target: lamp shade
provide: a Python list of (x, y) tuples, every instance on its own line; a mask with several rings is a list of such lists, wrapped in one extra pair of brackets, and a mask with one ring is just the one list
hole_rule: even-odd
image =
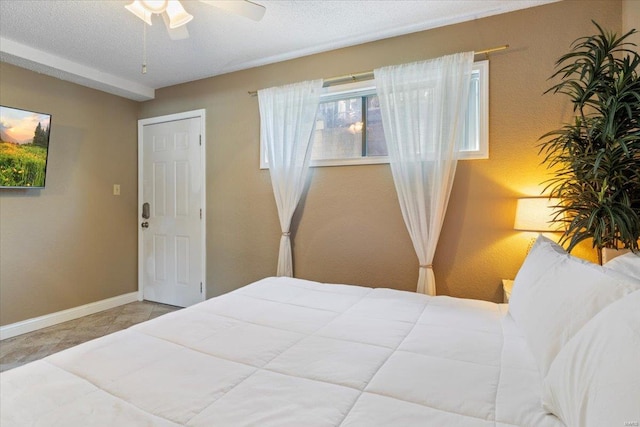
[(169, 18), (169, 26), (172, 30), (186, 24), (192, 20), (193, 16), (186, 11), (179, 1), (175, 0), (169, 0), (167, 6), (166, 11)]
[(139, 0), (143, 7), (150, 12), (154, 13), (159, 14), (165, 11), (168, 5), (168, 0)]
[(514, 229), (522, 231), (549, 232), (554, 232), (561, 231), (561, 224), (553, 221), (555, 208), (560, 203), (560, 199), (555, 198), (538, 197), (540, 198), (521, 198), (517, 200), (517, 204), (514, 225)]
[(145, 8), (139, 0), (134, 0), (131, 4), (125, 5), (125, 8), (142, 20), (149, 25), (152, 25), (151, 17), (151, 13)]

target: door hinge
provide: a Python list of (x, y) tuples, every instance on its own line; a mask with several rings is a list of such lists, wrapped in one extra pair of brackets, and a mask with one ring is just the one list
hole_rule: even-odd
[(202, 219), (202, 208), (200, 208), (200, 219)]
[(202, 137), (203, 136), (199, 135), (199, 144), (201, 147), (202, 143)]
[(203, 291), (203, 285), (201, 281), (200, 283), (200, 293), (204, 292)]

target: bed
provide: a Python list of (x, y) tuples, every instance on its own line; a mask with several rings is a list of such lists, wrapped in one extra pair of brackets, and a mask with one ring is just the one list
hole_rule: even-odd
[[(302, 426), (496, 426), (565, 426), (571, 417), (563, 411), (563, 394), (554, 394), (549, 382), (561, 378), (568, 365), (554, 366), (555, 361), (573, 362), (560, 348), (545, 376), (540, 371), (538, 342), (528, 340), (528, 322), (522, 298), (538, 298), (530, 292), (522, 294), (528, 287), (526, 263), (516, 279), (511, 300), (518, 307), (513, 317), (508, 305), (442, 296), (433, 297), (395, 290), (322, 283), (290, 278), (266, 278), (219, 297), (78, 346), (1, 374), (0, 421), (1, 426)], [(637, 367), (638, 345), (623, 336), (631, 366), (622, 381), (632, 381), (617, 391), (628, 392), (631, 405), (617, 407), (621, 414), (599, 414), (591, 420), (624, 420), (619, 424), (598, 424), (616, 426), (640, 421), (640, 399)], [(603, 307), (631, 298), (626, 310), (640, 307), (640, 282), (622, 275), (616, 277), (619, 296)], [(588, 320), (572, 335), (578, 335), (590, 325)], [(560, 347), (569, 347), (576, 341), (570, 339)], [(575, 386), (569, 400), (576, 398)]]

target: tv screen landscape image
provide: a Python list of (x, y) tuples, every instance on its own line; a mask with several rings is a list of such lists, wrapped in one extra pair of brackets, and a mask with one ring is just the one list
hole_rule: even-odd
[(45, 187), (46, 168), (48, 155), (51, 120), (52, 115), (3, 106), (0, 106), (0, 188), (41, 188)]

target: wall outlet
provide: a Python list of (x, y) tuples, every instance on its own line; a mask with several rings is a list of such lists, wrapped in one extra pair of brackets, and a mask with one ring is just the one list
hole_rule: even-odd
[(120, 185), (118, 184), (114, 184), (113, 187), (113, 195), (118, 196), (120, 195)]

